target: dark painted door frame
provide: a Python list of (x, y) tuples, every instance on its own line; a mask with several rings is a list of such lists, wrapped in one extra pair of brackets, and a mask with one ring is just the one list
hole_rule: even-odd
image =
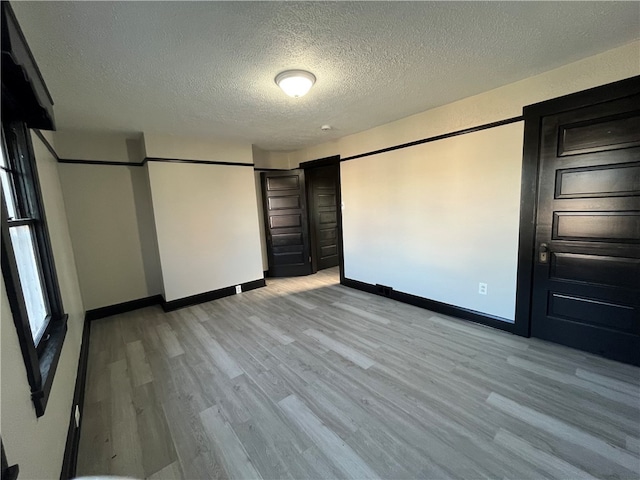
[(337, 241), (338, 248), (340, 283), (343, 284), (345, 279), (344, 272), (343, 238), (342, 221), (341, 179), (340, 165), (341, 159), (339, 155), (314, 160), (300, 163), (299, 168), (307, 170), (311, 168), (330, 166), (336, 166), (337, 172), (337, 198), (336, 196), (337, 207), (338, 243)]
[(516, 307), (515, 321), (513, 333), (529, 337), (531, 332), (531, 322), (533, 283), (533, 275), (535, 256), (535, 244), (538, 180), (539, 171), (541, 122), (543, 117), (622, 98), (640, 92), (640, 75), (631, 78), (524, 107), (523, 112), (524, 122), (524, 140), (522, 174), (517, 280)]

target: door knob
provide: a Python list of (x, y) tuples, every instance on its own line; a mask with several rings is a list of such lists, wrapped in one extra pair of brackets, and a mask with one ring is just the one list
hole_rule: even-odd
[(545, 243), (541, 243), (539, 246), (539, 254), (538, 252), (539, 259), (539, 263), (546, 264), (548, 261), (548, 245)]

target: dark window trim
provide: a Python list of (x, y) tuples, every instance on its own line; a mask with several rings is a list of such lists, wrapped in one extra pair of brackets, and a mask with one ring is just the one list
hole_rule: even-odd
[(2, 66), (2, 102), (3, 118), (6, 111), (11, 113), (13, 118), (19, 118), (28, 123), (31, 128), (55, 129), (53, 109), (53, 100), (9, 2), (2, 0), (1, 4), (2, 22), (1, 34)]
[(35, 154), (32, 140), (29, 129), (23, 123), (23, 145), (27, 151), (23, 153), (28, 157), (24, 163), (28, 169), (27, 174), (31, 179), (29, 186), (33, 190), (29, 192), (30, 197), (34, 199), (34, 205), (37, 221), (41, 225), (36, 230), (37, 240), (38, 244), (42, 250), (41, 254), (42, 268), (44, 271), (44, 277), (46, 289), (50, 296), (49, 300), (51, 303), (52, 312), (62, 312), (64, 311), (57, 278), (57, 273), (54, 260), (52, 247), (50, 242), (48, 224), (41, 192), (41, 186), (37, 169)]
[[(45, 294), (50, 311), (48, 326), (42, 339), (37, 347), (33, 340), (29, 323), (13, 247), (10, 239), (9, 228), (13, 221), (9, 221), (7, 208), (3, 196), (1, 202), (1, 263), (3, 276), (11, 310), (27, 372), (33, 403), (38, 417), (44, 415), (67, 330), (67, 316), (64, 312), (47, 225), (35, 158), (27, 125), (13, 122), (10, 126), (18, 133), (16, 142), (20, 144), (16, 150), (6, 152), (8, 164), (12, 165), (11, 155), (23, 155), (24, 178), (21, 182), (23, 190), (15, 195), (26, 194), (32, 200), (26, 213), (36, 218), (27, 219), (26, 224), (37, 224), (34, 233)], [(13, 142), (6, 138), (8, 144)]]

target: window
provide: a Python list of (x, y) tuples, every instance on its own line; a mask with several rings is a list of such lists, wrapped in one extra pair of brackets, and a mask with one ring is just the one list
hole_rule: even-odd
[(14, 320), (26, 366), (37, 416), (43, 415), (66, 330), (66, 315), (64, 315), (47, 228), (29, 130), (23, 122), (10, 122), (2, 125), (2, 149), (0, 168), (2, 191), (2, 270)]

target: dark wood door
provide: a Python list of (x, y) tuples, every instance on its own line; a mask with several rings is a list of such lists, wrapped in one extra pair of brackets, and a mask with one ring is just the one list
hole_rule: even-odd
[(303, 169), (277, 172), (265, 172), (261, 173), (265, 219), (265, 227), (269, 267), (268, 275), (277, 277), (306, 275), (311, 274), (310, 249), (305, 187), (305, 178)]
[(338, 173), (339, 163), (334, 165), (311, 168), (306, 170), (308, 190), (311, 242), (313, 271), (338, 266), (339, 262), (338, 237)]
[(599, 354), (620, 361), (640, 366), (640, 95), (634, 94), (627, 97), (544, 117), (541, 124), (539, 178), (533, 283), (531, 335)]

